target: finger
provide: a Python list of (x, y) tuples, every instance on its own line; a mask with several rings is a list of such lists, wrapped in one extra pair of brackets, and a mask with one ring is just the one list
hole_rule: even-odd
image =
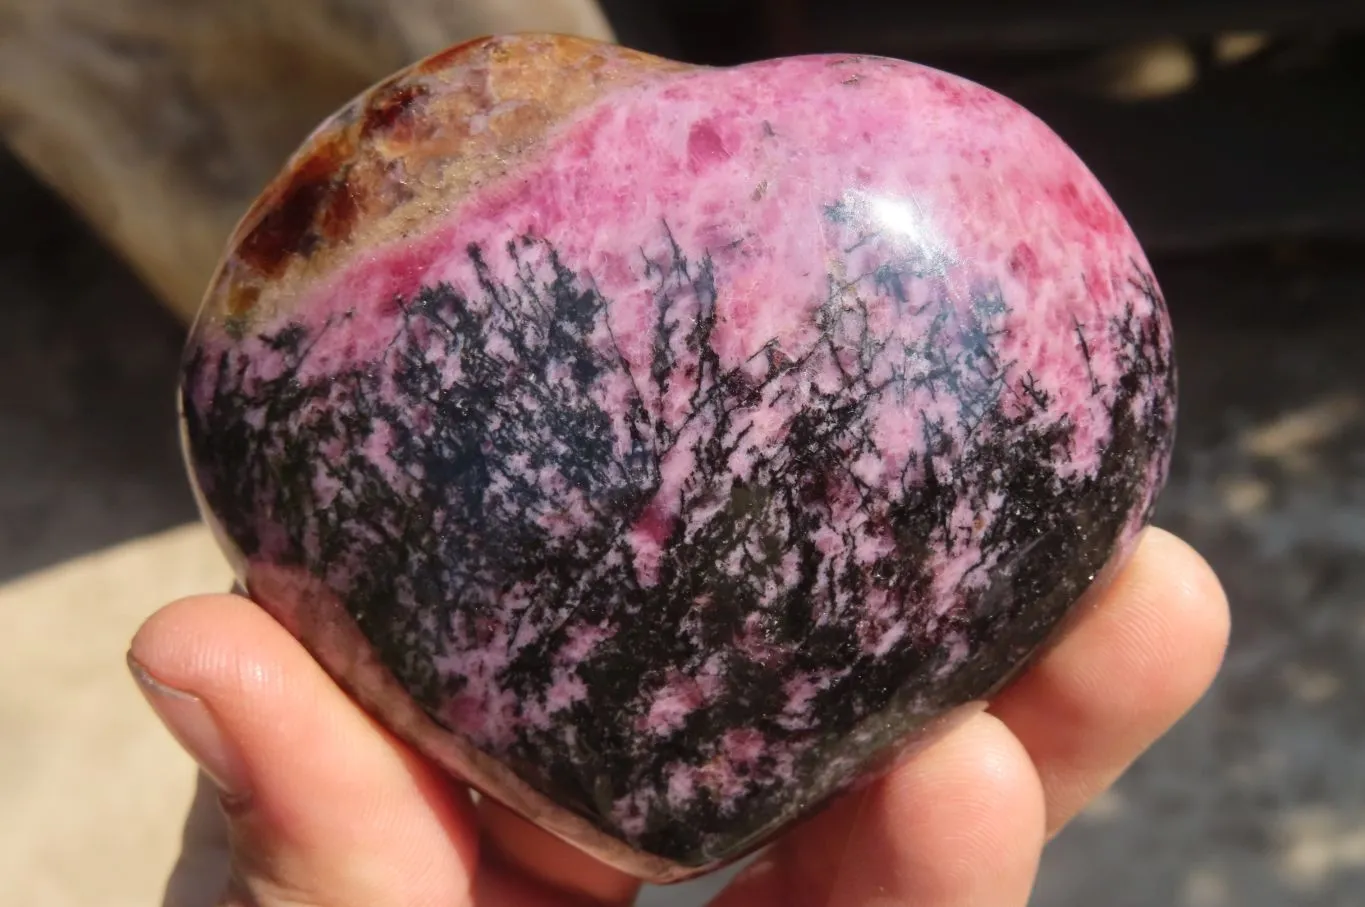
[[(595, 904), (610, 905), (628, 905), (633, 903), (641, 886), (638, 880), (606, 865), (537, 827), (494, 801), (483, 798), (478, 805), (481, 827), (484, 833), (484, 861), (489, 873), (497, 875), (527, 876), (553, 891), (581, 893)], [(485, 902), (496, 905), (509, 901), (488, 895)], [(499, 886), (507, 886), (508, 880), (499, 878), (487, 880)], [(479, 894), (485, 893), (481, 884)]]
[(992, 704), (991, 711), (1015, 733), (1036, 764), (1047, 798), (1049, 834), (1054, 834), (1098, 793), (1107, 788), (1140, 754), (1182, 717), (1208, 689), (1221, 663), (1230, 630), (1227, 599), (1211, 569), (1192, 549), (1162, 529), (1149, 530), (1126, 566), (1063, 640)]
[(996, 718), (982, 712), (864, 791), (847, 797), (773, 846), (719, 896), (713, 907), (843, 907), (902, 904), (929, 907), (1023, 907), (1028, 901), (1043, 843), (1044, 807), (1040, 782), (1021, 744)]
[(226, 904), (259, 907), (360, 907), (454, 907), (467, 903), (477, 854), (477, 831), (469, 797), (375, 724), (345, 696), (301, 646), (269, 616), (245, 599), (221, 595), (184, 600), (163, 609), (138, 630), (128, 660), (148, 699), (170, 729), (221, 787), (232, 851), (233, 882)]

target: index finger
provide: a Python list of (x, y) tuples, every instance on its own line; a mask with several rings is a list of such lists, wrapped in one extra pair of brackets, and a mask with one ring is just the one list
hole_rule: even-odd
[(1211, 568), (1193, 549), (1168, 532), (1150, 528), (1126, 565), (1060, 641), (993, 703), (990, 710), (1013, 731), (1034, 761), (1046, 792), (1049, 834), (1054, 834), (1095, 796), (1110, 786), (1133, 761), (1194, 706), (1208, 689), (1221, 664), (1228, 638), (1230, 621), (1227, 598)]

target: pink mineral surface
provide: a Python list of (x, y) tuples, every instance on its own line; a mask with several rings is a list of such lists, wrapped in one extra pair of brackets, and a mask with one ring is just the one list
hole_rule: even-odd
[(239, 229), (186, 353), (182, 401), (187, 452), (201, 502), (252, 595), (302, 638), (339, 681), (408, 740), (457, 774), (602, 857), (654, 879), (678, 878), (735, 859), (893, 758), (943, 715), (990, 694), (1028, 662), (1101, 573), (1119, 561), (1148, 517), (1167, 470), (1174, 416), (1174, 372), (1165, 306), (1137, 240), (1097, 180), (1047, 127), (1019, 106), (975, 84), (910, 63), (851, 55), (792, 58), (727, 69), (691, 68), (588, 42), (531, 36), (474, 42), (397, 76), (322, 126)]

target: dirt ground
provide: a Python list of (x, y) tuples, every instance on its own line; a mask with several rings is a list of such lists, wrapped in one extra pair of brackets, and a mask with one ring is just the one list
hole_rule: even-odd
[[(1358, 904), (1365, 885), (1365, 489), (1365, 272), (1360, 250), (1284, 246), (1223, 251), (1155, 263), (1175, 316), (1183, 380), (1178, 457), (1158, 521), (1185, 536), (1211, 559), (1229, 589), (1236, 617), (1227, 670), (1200, 707), (1048, 851), (1035, 903), (1058, 907), (1311, 907)], [(182, 331), (80, 226), (10, 162), (0, 159), (0, 270), (5, 328), (0, 333), (0, 613), (0, 816), (0, 903), (115, 907), (154, 904), (189, 789), (190, 769), (147, 714), (122, 672), (123, 645), (140, 617), (173, 595), (221, 585), (222, 573), (194, 528), (159, 537), (156, 558), (126, 548), (54, 574), (39, 570), (194, 520), (176, 446), (171, 387)], [(641, 903), (662, 907), (697, 903), (714, 882), (647, 893)]]

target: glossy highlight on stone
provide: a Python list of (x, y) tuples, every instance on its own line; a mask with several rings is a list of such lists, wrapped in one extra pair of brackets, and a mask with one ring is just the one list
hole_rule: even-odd
[(199, 501), (251, 596), (291, 630), (362, 705), (447, 770), (599, 857), (654, 881), (681, 879), (736, 859), (889, 764), (960, 708), (989, 696), (1021, 669), (1095, 583), (1127, 553), (1165, 478), (1173, 432), (1175, 379), (1166, 307), (1136, 239), (1095, 178), (1048, 128), (1015, 104), (975, 84), (907, 62), (860, 56), (806, 56), (725, 69), (695, 68), (580, 39), (525, 35), (470, 42), (393, 77), (323, 124), (239, 227), (186, 350), (181, 400), (185, 447)]

